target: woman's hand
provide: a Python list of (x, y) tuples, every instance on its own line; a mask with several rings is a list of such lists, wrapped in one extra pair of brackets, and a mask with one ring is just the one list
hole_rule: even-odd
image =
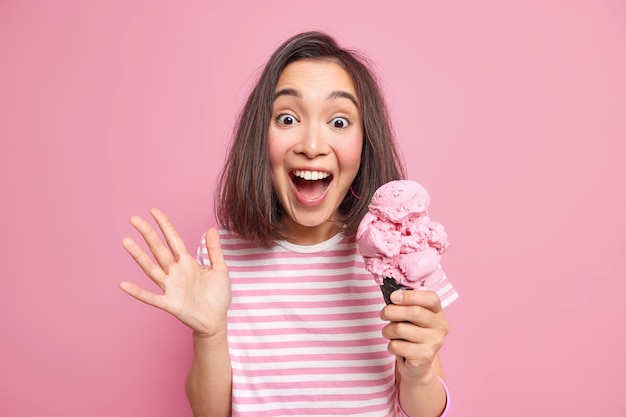
[(398, 356), (397, 369), (402, 379), (418, 383), (435, 378), (435, 374), (441, 373), (438, 357), (438, 353), (449, 330), (448, 323), (444, 316), (439, 297), (433, 291), (415, 290), (407, 290), (405, 291), (395, 291), (391, 296), (392, 304), (387, 305), (381, 312), (381, 319), (391, 321), (383, 329), (382, 335), (389, 340), (388, 350)]
[(155, 230), (144, 219), (135, 216), (130, 219), (132, 226), (140, 233), (147, 244), (156, 262), (131, 238), (123, 238), (122, 245), (152, 281), (160, 287), (164, 294), (155, 294), (129, 282), (121, 282), (120, 288), (133, 297), (147, 304), (167, 311), (193, 330), (197, 336), (211, 337), (226, 330), (226, 315), (232, 299), (230, 283), (227, 268), (224, 262), (218, 232), (211, 228), (206, 235), (206, 245), (211, 266), (205, 269), (187, 250), (184, 243), (167, 217), (155, 208), (151, 212), (165, 238), (167, 245), (163, 243)]

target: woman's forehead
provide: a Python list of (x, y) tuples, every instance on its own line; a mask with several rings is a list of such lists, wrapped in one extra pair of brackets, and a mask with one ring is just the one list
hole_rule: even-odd
[(340, 65), (332, 60), (310, 59), (303, 59), (288, 64), (283, 70), (280, 75), (276, 86), (275, 93), (277, 97), (284, 94), (291, 95), (298, 98), (317, 96), (322, 96), (326, 99), (345, 98), (356, 99), (357, 94), (353, 79), (347, 71)]

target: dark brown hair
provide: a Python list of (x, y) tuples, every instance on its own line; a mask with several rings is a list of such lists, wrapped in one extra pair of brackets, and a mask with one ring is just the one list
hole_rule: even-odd
[(284, 68), (290, 63), (303, 59), (327, 59), (337, 63), (352, 77), (358, 98), (363, 126), (363, 144), (360, 167), (351, 188), (360, 198), (355, 198), (349, 191), (339, 207), (340, 220), (345, 224), (344, 233), (351, 235), (355, 233), (360, 221), (367, 211), (369, 202), (375, 190), (384, 183), (405, 177), (404, 167), (400, 159), (385, 103), (379, 87), (367, 64), (367, 60), (356, 52), (341, 48), (333, 38), (322, 32), (306, 32), (294, 36), (282, 44), (272, 55), (263, 70), (240, 115), (225, 165), (216, 190), (215, 211), (220, 226), (246, 239), (268, 247), (284, 237), (281, 222), (283, 209), (272, 187), (268, 149), (268, 134), (277, 82)]

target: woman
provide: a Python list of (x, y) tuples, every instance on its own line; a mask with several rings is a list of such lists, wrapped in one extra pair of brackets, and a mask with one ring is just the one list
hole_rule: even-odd
[(155, 295), (127, 282), (120, 287), (135, 298), (169, 312), (193, 330), (194, 357), (185, 388), (195, 416), (332, 415), (387, 415), (438, 416), (446, 413), (448, 401), (438, 354), (449, 328), (441, 307), (457, 297), (452, 287), (440, 294), (427, 291), (398, 291), (392, 295), (393, 304), (384, 307), (379, 290), (364, 268), (353, 236), (375, 190), (383, 183), (404, 177), (381, 92), (363, 60), (321, 32), (308, 32), (291, 37), (273, 53), (243, 109), (216, 196), (216, 211), (221, 230), (209, 229), (195, 261), (167, 218), (157, 210), (151, 211), (166, 239), (166, 247), (146, 221), (134, 216), (130, 222), (144, 237), (158, 264), (154, 264), (132, 239), (124, 239), (124, 247), (165, 294)]

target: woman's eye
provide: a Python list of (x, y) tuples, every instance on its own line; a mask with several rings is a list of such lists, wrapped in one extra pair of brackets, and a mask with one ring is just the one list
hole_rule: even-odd
[(349, 127), (350, 123), (347, 118), (341, 117), (336, 117), (331, 120), (330, 124), (332, 127), (339, 128), (344, 128)]
[(286, 125), (292, 125), (297, 123), (297, 121), (295, 117), (289, 114), (282, 114), (277, 117), (277, 121), (279, 124)]

